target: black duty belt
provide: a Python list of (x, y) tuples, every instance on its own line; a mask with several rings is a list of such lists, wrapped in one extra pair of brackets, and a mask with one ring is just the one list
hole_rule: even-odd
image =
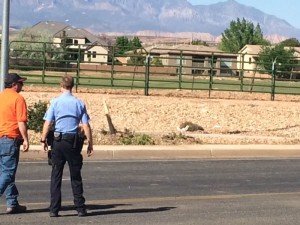
[(73, 148), (76, 148), (77, 145), (78, 135), (77, 133), (74, 134), (68, 133), (54, 132), (54, 139), (55, 141), (59, 141), (63, 140), (68, 142), (72, 142), (73, 144)]
[(58, 132), (54, 132), (54, 136), (56, 137), (60, 136), (62, 138), (73, 138), (78, 134), (74, 133), (66, 133)]
[(75, 137), (76, 139), (77, 134), (70, 133), (54, 132), (54, 139), (57, 140), (70, 140), (70, 141), (74, 140)]

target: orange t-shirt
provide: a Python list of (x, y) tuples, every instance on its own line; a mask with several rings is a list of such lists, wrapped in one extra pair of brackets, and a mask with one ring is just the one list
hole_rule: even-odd
[(26, 103), (22, 95), (11, 89), (6, 89), (1, 93), (0, 94), (0, 137), (4, 136), (8, 136), (10, 138), (21, 138), (21, 134), (19, 130), (18, 123), (19, 122), (27, 122), (27, 108)]

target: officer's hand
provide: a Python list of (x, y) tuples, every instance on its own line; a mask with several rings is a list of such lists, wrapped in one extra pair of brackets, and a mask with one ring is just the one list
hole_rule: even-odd
[(40, 143), (42, 144), (42, 148), (45, 153), (49, 152), (48, 151), (48, 145), (45, 141), (44, 143)]
[(29, 144), (27, 140), (24, 140), (23, 143), (21, 151), (23, 152), (27, 152), (29, 149)]
[(93, 149), (93, 145), (89, 143), (87, 149), (87, 156), (89, 157), (93, 154), (94, 150)]

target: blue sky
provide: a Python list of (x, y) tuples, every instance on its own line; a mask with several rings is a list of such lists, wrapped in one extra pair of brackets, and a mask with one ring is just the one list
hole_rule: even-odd
[[(291, 24), (293, 26), (297, 28), (300, 28), (300, 0), (234, 0), (244, 5), (251, 6), (256, 8), (268, 14), (273, 15), (277, 17), (285, 20)], [(227, 0), (188, 0), (191, 4), (196, 5), (204, 5), (213, 4), (219, 2), (224, 2)]]

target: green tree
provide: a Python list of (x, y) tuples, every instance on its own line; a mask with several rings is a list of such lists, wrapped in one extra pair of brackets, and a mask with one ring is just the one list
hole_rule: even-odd
[(116, 42), (116, 53), (122, 55), (123, 55), (128, 51), (130, 51), (138, 49), (142, 47), (142, 45), (140, 39), (137, 37), (135, 37), (131, 40), (129, 40), (129, 38), (124, 36), (120, 37), (117, 37)]
[(135, 49), (133, 54), (131, 54), (130, 58), (127, 62), (127, 65), (141, 66), (144, 65), (146, 59), (145, 55), (142, 54), (137, 52)]
[(122, 55), (127, 51), (131, 50), (130, 49), (130, 46), (128, 37), (123, 36), (121, 37), (117, 37), (116, 42), (116, 53)]
[(198, 45), (209, 46), (207, 43), (207, 42), (200, 40), (193, 40), (191, 44), (194, 45)]
[(294, 38), (290, 38), (288, 39), (287, 39), (281, 42), (280, 44), (284, 45), (282, 46), (293, 47), (300, 47), (300, 43), (298, 39)]
[[(270, 44), (269, 41), (265, 40), (263, 36), (263, 33), (259, 24), (258, 23), (254, 30), (253, 36), (252, 43), (249, 44), (259, 44), (266, 45)], [(251, 26), (251, 31), (252, 33), (252, 27), (253, 29), (254, 25), (250, 23), (247, 24), (251, 24), (248, 26)], [(251, 41), (251, 32), (250, 34), (249, 32), (250, 39)]]
[(10, 52), (10, 63), (13, 67), (18, 65), (35, 66), (39, 66), (44, 63), (44, 59), (49, 61), (56, 60), (60, 60), (64, 58), (64, 50), (60, 47), (56, 46), (53, 42), (53, 38), (52, 35), (46, 32), (34, 32), (29, 28), (25, 28), (18, 33), (15, 37), (11, 39), (10, 46), (11, 51)]
[(257, 59), (257, 63), (261, 69), (265, 70), (265, 72), (271, 74), (272, 72), (273, 63), (274, 63), (276, 71), (276, 76), (285, 78), (289, 77), (294, 67), (296, 62), (294, 56), (293, 56), (295, 51), (294, 48), (285, 48), (285, 46), (281, 44), (279, 44), (275, 46), (263, 46), (262, 49), (259, 54)]
[(57, 54), (57, 58), (65, 60), (64, 61), (64, 65), (67, 69), (68, 65), (69, 67), (70, 61), (67, 61), (72, 59), (75, 60), (79, 57), (76, 50), (75, 53), (73, 50), (68, 47), (73, 44), (73, 43), (72, 39), (68, 37), (65, 30), (63, 30), (62, 33), (61, 38), (61, 42), (60, 46), (56, 52)]
[[(12, 41), (10, 45), (10, 49), (12, 49), (11, 55), (14, 57), (29, 59), (43, 59), (44, 57), (44, 50), (47, 52), (52, 52), (55, 47), (51, 44), (52, 40), (52, 39), (51, 35), (45, 32), (40, 32), (36, 33), (32, 32), (29, 28), (25, 28), (18, 33), (16, 37), (12, 39)], [(53, 57), (52, 53), (45, 56), (49, 58)]]
[(137, 49), (142, 47), (142, 44), (139, 38), (138, 37), (134, 37), (130, 42), (131, 51), (132, 50)]
[(238, 17), (237, 21), (231, 21), (230, 26), (229, 28), (224, 31), (224, 33), (222, 33), (222, 37), (220, 45), (220, 49), (227, 52), (236, 53), (247, 44), (258, 45), (264, 45), (269, 44), (269, 42), (263, 38), (263, 34), (262, 32), (259, 23), (255, 28), (253, 24), (254, 23), (248, 22), (244, 17), (241, 22), (239, 18)]
[(154, 57), (151, 61), (151, 65), (158, 66), (163, 66), (162, 60), (157, 57)]
[(68, 46), (71, 44), (69, 40), (64, 31), (63, 34), (62, 41), (59, 46), (53, 43), (53, 36), (47, 32), (39, 32), (33, 31), (29, 28), (25, 28), (18, 33), (12, 40), (10, 44), (10, 49), (13, 49), (10, 52), (10, 60), (12, 67), (20, 65), (33, 66), (42, 66), (46, 61), (46, 66), (51, 65), (52, 68), (59, 67), (63, 65), (66, 67), (68, 66), (70, 62), (61, 62), (64, 60), (71, 59), (73, 52), (69, 50)]

